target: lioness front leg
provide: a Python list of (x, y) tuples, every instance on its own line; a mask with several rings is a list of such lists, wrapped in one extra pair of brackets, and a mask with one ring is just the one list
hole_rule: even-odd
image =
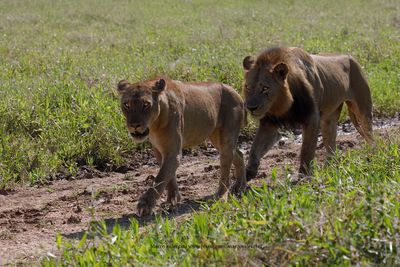
[(303, 125), (303, 140), (301, 149), (300, 160), (300, 164), (299, 173), (303, 175), (310, 175), (311, 162), (315, 156), (315, 152), (318, 139), (319, 127), (319, 115), (313, 114), (307, 123)]
[[(167, 187), (167, 202), (173, 204), (171, 205), (175, 205), (181, 200), (181, 196), (179, 192), (178, 185), (176, 179), (176, 177), (174, 177), (168, 182)], [(154, 153), (156, 158), (159, 165), (160, 167), (162, 164), (162, 156), (160, 152), (155, 148), (153, 148)]]
[(178, 167), (179, 163), (178, 157), (179, 153), (169, 153), (163, 160), (162, 165), (160, 170), (155, 180), (154, 185), (145, 192), (140, 198), (137, 206), (139, 215), (142, 216), (147, 215), (151, 213), (155, 205), (157, 200), (159, 199), (168, 183), (175, 179), (175, 175), (177, 167)]
[(282, 136), (278, 133), (278, 127), (272, 125), (267, 122), (261, 120), (261, 121), (251, 148), (248, 162), (246, 168), (246, 178), (248, 182), (255, 177), (259, 168), (260, 160), (265, 154)]
[(181, 196), (179, 192), (176, 176), (174, 176), (172, 180), (170, 180), (167, 186), (167, 202), (174, 206), (181, 200)]

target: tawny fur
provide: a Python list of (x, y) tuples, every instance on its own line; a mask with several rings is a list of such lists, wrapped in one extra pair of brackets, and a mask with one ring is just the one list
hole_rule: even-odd
[(153, 80), (145, 81), (132, 84), (126, 81), (120, 81), (118, 89), (121, 94), (121, 106), (126, 119), (128, 129), (135, 141), (142, 141), (148, 136), (161, 169), (155, 179), (155, 184), (141, 196), (138, 205), (139, 215), (145, 215), (151, 212), (165, 188), (167, 189), (167, 201), (174, 204), (180, 200), (176, 177), (176, 173), (182, 148), (191, 147), (202, 143), (205, 139), (210, 139), (212, 143), (220, 152), (221, 176), (218, 190), (215, 195), (219, 197), (225, 196), (230, 183), (230, 171), (232, 162), (235, 168), (236, 182), (232, 188), (233, 192), (239, 192), (245, 187), (245, 168), (242, 153), (236, 148), (238, 136), (242, 125), (245, 119), (243, 101), (239, 94), (230, 86), (219, 83), (187, 83), (161, 78)]
[(300, 173), (308, 174), (310, 170), (310, 164), (314, 157), (320, 127), (324, 144), (329, 156), (335, 151), (335, 145), (337, 124), (343, 104), (347, 104), (351, 120), (361, 135), (365, 138), (368, 143), (373, 144), (372, 123), (372, 101), (369, 87), (361, 67), (353, 57), (346, 55), (311, 55), (299, 48), (284, 48), (278, 47), (265, 50), (255, 58), (249, 56), (244, 59), (243, 63), (245, 74), (244, 90), (246, 107), (260, 122), (250, 153), (249, 161), (246, 168), (246, 175), (248, 180), (256, 176), (260, 160), (280, 137), (278, 129), (282, 127), (292, 127), (301, 126), (303, 130), (303, 142), (300, 157)]

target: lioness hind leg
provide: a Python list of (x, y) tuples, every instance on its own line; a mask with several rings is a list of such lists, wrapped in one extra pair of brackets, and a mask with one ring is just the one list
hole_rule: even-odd
[(321, 118), (321, 131), (323, 139), (323, 143), (327, 152), (327, 157), (328, 159), (332, 156), (336, 149), (337, 124), (343, 105), (342, 103), (329, 117), (325, 118)]
[(222, 130), (217, 130), (209, 137), (214, 146), (219, 150), (220, 156), (220, 163), (221, 175), (217, 192), (215, 193), (215, 197), (219, 198), (224, 197), (229, 188), (230, 180), (230, 172), (234, 157), (236, 142), (237, 138), (232, 138), (232, 133), (226, 133)]
[(357, 130), (370, 145), (373, 145), (374, 141), (372, 127), (372, 114), (371, 109), (373, 108), (366, 106), (361, 106), (357, 103), (351, 101), (347, 101), (346, 103), (348, 107), (349, 115), (350, 118), (352, 122)]

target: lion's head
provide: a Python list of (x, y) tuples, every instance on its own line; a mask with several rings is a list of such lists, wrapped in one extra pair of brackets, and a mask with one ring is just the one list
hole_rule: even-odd
[(154, 121), (156, 120), (160, 113), (159, 98), (160, 93), (165, 89), (166, 83), (164, 79), (158, 79), (160, 80), (149, 82), (132, 84), (125, 80), (120, 81), (117, 88), (121, 96), (121, 108), (125, 117), (129, 133), (135, 141), (144, 141), (147, 137), (149, 133), (149, 128)]
[(245, 73), (244, 89), (245, 103), (247, 110), (255, 117), (259, 119), (263, 118), (268, 113), (269, 113), (279, 116), (288, 110), (293, 101), (287, 85), (287, 78), (289, 71), (289, 67), (285, 62), (281, 51), (267, 50), (260, 54), (256, 59), (250, 55), (243, 59), (243, 65)]

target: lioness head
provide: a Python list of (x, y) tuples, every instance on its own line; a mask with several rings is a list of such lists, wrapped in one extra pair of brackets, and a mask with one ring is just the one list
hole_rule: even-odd
[(166, 83), (164, 79), (160, 79), (149, 83), (138, 83), (132, 84), (125, 80), (120, 81), (117, 88), (121, 96), (121, 108), (126, 119), (126, 123), (130, 134), (135, 141), (144, 141), (147, 137), (149, 133), (149, 128), (151, 125), (157, 118), (160, 112), (159, 101), (159, 95), (166, 88)]
[(248, 55), (243, 61), (243, 66), (245, 73), (244, 89), (245, 104), (248, 111), (255, 117), (259, 119), (263, 118), (268, 112), (278, 116), (287, 111), (292, 102), (291, 96), (287, 86), (286, 81), (288, 75), (289, 69), (287, 64), (278, 60), (278, 62), (271, 61), (267, 58), (263, 58), (262, 54), (256, 59)]

